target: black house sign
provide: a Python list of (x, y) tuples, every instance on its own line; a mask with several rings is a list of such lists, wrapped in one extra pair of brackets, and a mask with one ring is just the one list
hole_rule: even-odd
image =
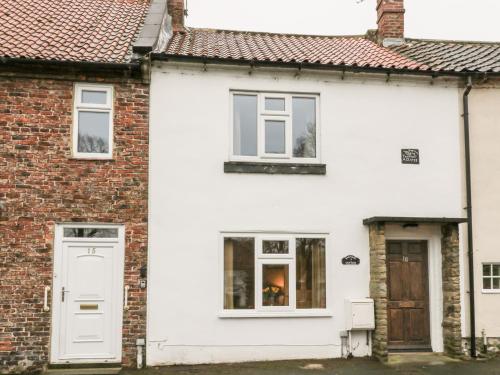
[(419, 154), (419, 150), (417, 149), (402, 149), (401, 152), (401, 158), (402, 164), (420, 164)]
[(360, 263), (360, 259), (357, 257), (353, 255), (348, 255), (343, 258), (342, 259), (342, 264), (345, 265), (359, 265)]

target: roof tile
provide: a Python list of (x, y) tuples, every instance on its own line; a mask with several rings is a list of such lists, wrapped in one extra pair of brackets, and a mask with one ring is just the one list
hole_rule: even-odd
[(380, 46), (362, 36), (345, 36), (341, 37), (280, 34), (190, 28), (182, 32), (175, 32), (163, 53), (167, 55), (186, 56), (235, 60), (279, 62), (290, 63), (311, 63), (325, 65), (346, 65), (373, 68), (423, 70), (428, 70), (428, 66), (424, 63), (420, 63), (389, 49)]
[(129, 62), (131, 55), (131, 44), (139, 30), (147, 13), (149, 5), (149, 0), (3, 0), (0, 9), (0, 56), (9, 57), (50, 60), (116, 63)]
[(391, 47), (393, 51), (417, 62), (422, 64), (426, 64), (436, 71), (472, 73), (477, 72), (491, 72), (495, 73), (500, 72), (500, 43), (463, 42), (457, 41), (428, 40), (414, 39), (408, 39), (404, 45)]

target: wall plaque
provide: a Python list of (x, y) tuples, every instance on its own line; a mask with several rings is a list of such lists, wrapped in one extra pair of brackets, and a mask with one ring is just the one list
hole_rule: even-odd
[(417, 149), (402, 149), (401, 152), (401, 156), (402, 164), (420, 164), (419, 154), (419, 150)]
[(359, 265), (360, 263), (360, 259), (357, 257), (353, 255), (349, 255), (342, 258), (342, 264), (345, 265)]

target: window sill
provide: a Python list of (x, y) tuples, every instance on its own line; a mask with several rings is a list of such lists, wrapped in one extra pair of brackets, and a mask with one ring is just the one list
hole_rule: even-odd
[(255, 318), (330, 318), (334, 316), (330, 310), (316, 310), (314, 311), (278, 311), (274, 312), (268, 311), (223, 311), (218, 314), (218, 317), (222, 319)]
[(256, 162), (236, 161), (224, 162), (224, 173), (246, 173), (269, 174), (312, 175), (326, 175), (326, 164), (313, 164), (291, 163)]
[(116, 160), (112, 157), (107, 156), (105, 157), (100, 157), (94, 156), (96, 157), (78, 156), (71, 156), (67, 159), (73, 160), (92, 161), (112, 161)]
[(483, 288), (482, 293), (485, 294), (500, 294), (500, 289), (498, 290), (484, 290)]

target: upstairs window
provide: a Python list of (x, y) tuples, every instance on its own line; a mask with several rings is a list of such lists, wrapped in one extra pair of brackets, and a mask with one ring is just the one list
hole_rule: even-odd
[(232, 108), (233, 112), (232, 125), (232, 159), (244, 161), (273, 161), (313, 163), (319, 161), (318, 154), (318, 102), (319, 97), (315, 95), (264, 93), (232, 92)]
[(113, 134), (113, 90), (112, 86), (106, 85), (98, 85), (76, 84), (75, 89), (74, 122), (73, 127), (73, 156), (80, 158), (112, 158)]

